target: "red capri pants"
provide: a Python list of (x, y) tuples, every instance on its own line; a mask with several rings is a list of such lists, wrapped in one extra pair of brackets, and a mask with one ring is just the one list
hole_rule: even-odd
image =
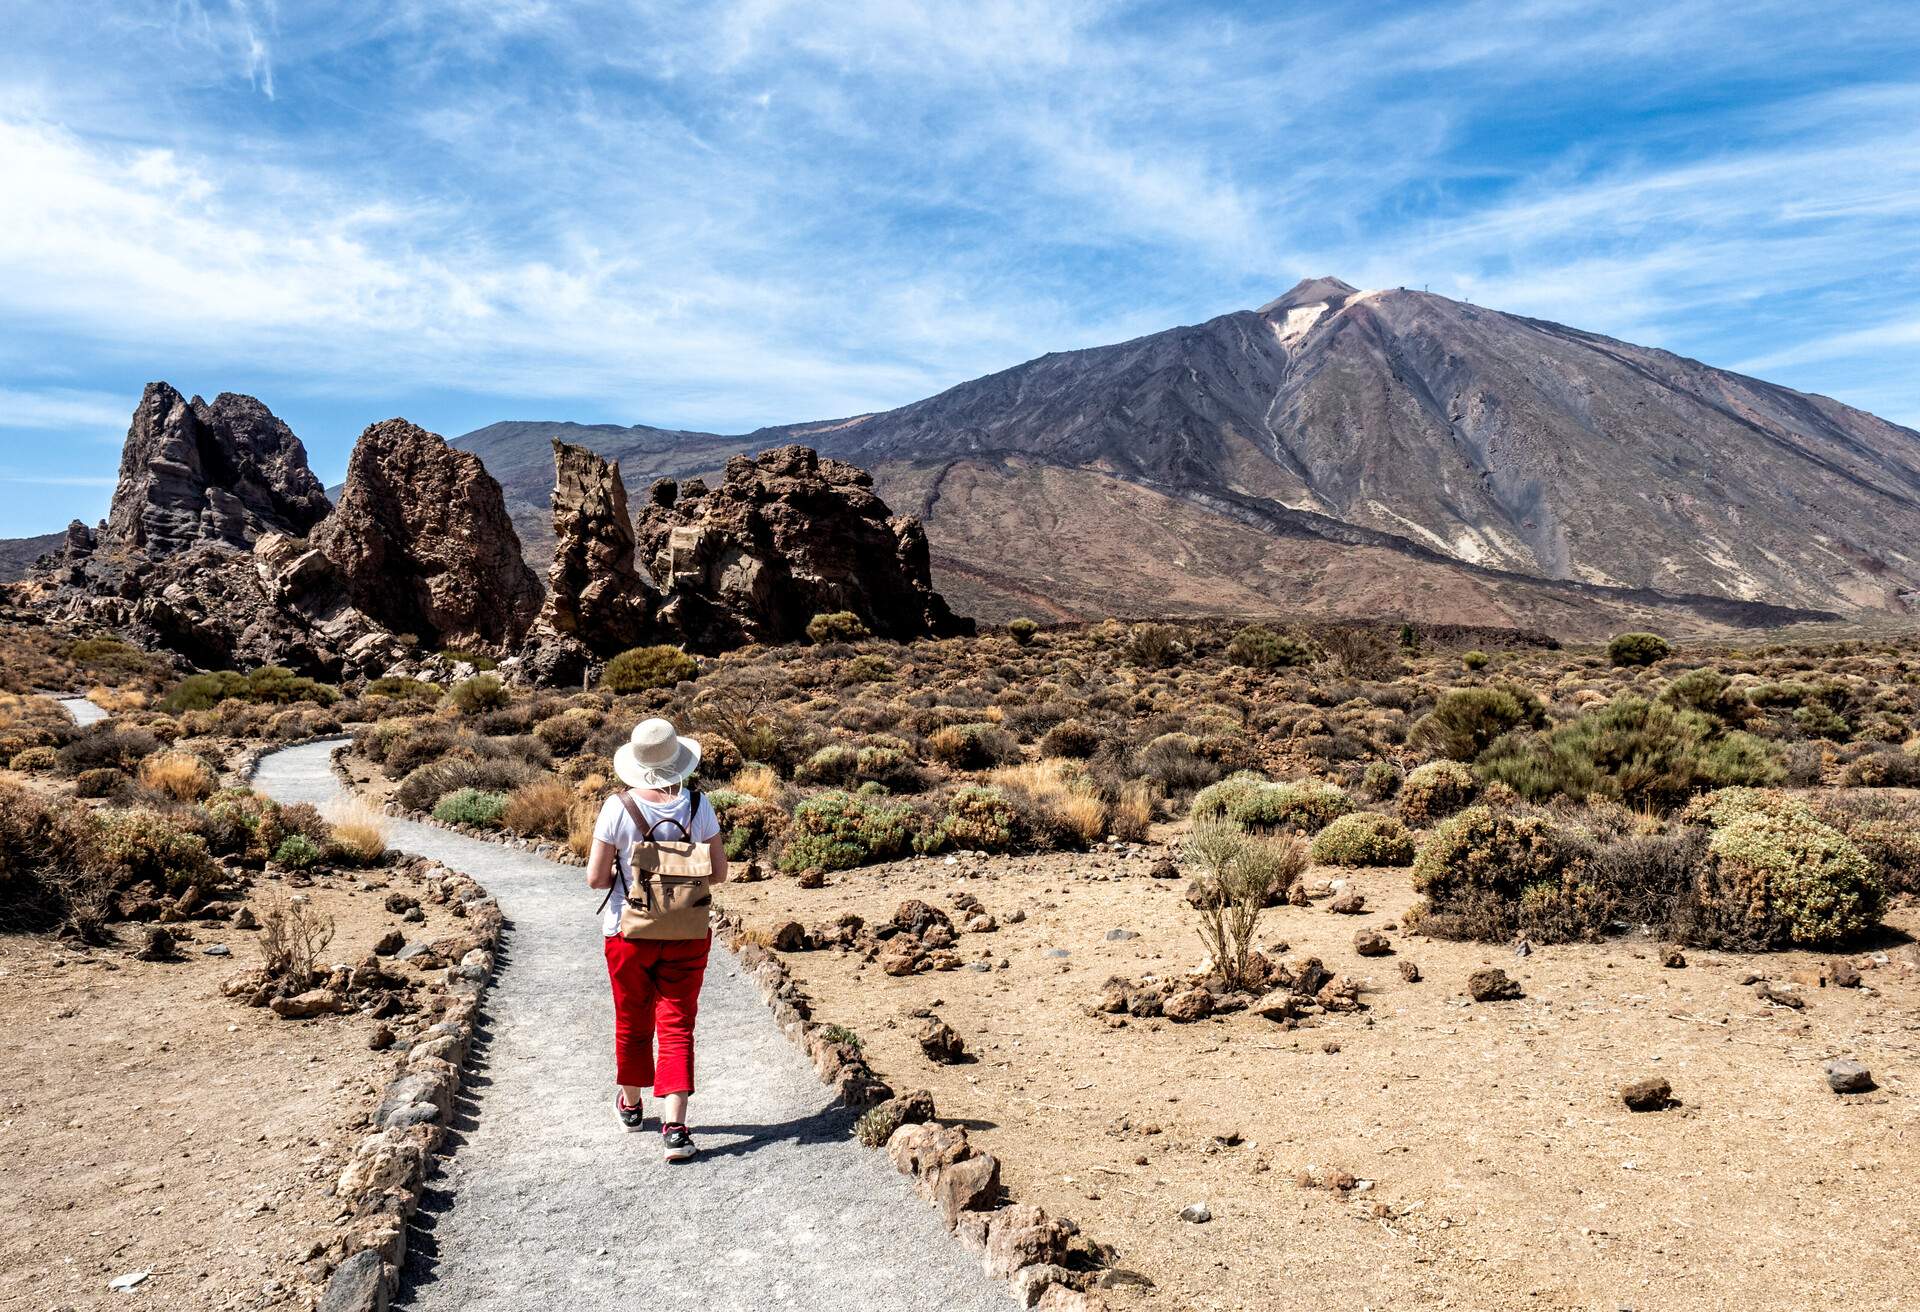
[[(616, 1081), (623, 1086), (652, 1087), (657, 1097), (693, 1092), (693, 1037), (698, 1001), (708, 958), (710, 939), (630, 941), (616, 934), (605, 938), (605, 953), (612, 986), (615, 1016)], [(654, 1048), (656, 1039), (658, 1046), (657, 1075)]]

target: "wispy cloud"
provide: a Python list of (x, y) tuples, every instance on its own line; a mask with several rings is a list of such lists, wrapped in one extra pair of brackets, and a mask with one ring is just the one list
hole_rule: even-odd
[(127, 423), (128, 407), (124, 398), (113, 393), (55, 388), (34, 390), (0, 387), (0, 428), (69, 432), (103, 428), (123, 433)]

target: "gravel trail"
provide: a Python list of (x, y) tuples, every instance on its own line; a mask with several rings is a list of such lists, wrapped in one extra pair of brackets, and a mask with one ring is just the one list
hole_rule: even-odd
[[(696, 1029), (699, 1089), (690, 1116), (703, 1154), (690, 1165), (671, 1167), (661, 1161), (654, 1101), (644, 1133), (625, 1132), (612, 1111), (611, 1005), (593, 893), (583, 886), (583, 871), (435, 827), (390, 819), (390, 844), (466, 872), (498, 899), (508, 925), (454, 1122), (458, 1149), (432, 1182), (409, 1241), (404, 1299), (415, 1308), (533, 1308), (678, 1310), (869, 1309), (903, 1312), (1005, 1308), (1010, 1301), (885, 1160), (848, 1140), (849, 1119), (772, 1018), (725, 948), (715, 945)], [(329, 762), (334, 741), (279, 750), (262, 759), (253, 786), (278, 801), (323, 804), (341, 792)]]

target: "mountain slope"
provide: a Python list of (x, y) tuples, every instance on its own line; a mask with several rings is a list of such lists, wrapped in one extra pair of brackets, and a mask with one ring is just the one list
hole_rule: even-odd
[[(1362, 292), (1335, 278), (1315, 278), (1261, 307), (1109, 346), (1051, 354), (888, 412), (727, 436), (660, 429), (500, 423), (461, 438), (500, 477), (533, 556), (545, 541), (546, 438), (558, 435), (620, 460), (636, 493), (654, 476), (714, 472), (731, 453), (797, 440), (869, 467), (893, 508), (925, 518), (941, 584), (987, 618), (1018, 610), (1357, 613), (1357, 605), (1433, 619), (1544, 624), (1565, 632), (1616, 627), (1632, 614), (1681, 626), (1783, 622), (1796, 610), (1866, 617), (1909, 612), (1920, 592), (1920, 434), (1847, 406), (1601, 336), (1404, 289)], [(1081, 529), (1096, 535), (1097, 551), (1069, 546)]]

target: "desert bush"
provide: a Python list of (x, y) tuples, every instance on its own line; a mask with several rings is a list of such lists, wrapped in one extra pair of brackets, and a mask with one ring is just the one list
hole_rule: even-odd
[(102, 813), (95, 838), (94, 857), (118, 888), (148, 879), (173, 894), (192, 886), (211, 886), (219, 873), (203, 838), (187, 828), (184, 821), (150, 809)]
[(322, 847), (304, 834), (294, 833), (284, 838), (275, 850), (272, 858), (275, 863), (290, 870), (304, 870), (315, 866), (322, 860), (324, 853)]
[(937, 850), (942, 846), (990, 852), (1011, 851), (1023, 836), (1015, 807), (1003, 789), (990, 785), (970, 785), (956, 790), (948, 800), (946, 812), (938, 827), (936, 840), (924, 845), (926, 850)]
[(448, 794), (464, 789), (506, 794), (539, 777), (544, 771), (522, 761), (500, 759), (475, 761), (451, 758), (428, 763), (407, 774), (395, 788), (394, 799), (409, 810), (432, 810)]
[(1869, 751), (1848, 763), (1842, 772), (1840, 782), (1846, 787), (1920, 787), (1920, 756), (1889, 747)]
[(1438, 937), (1501, 941), (1520, 933), (1548, 942), (1596, 935), (1605, 923), (1591, 879), (1586, 845), (1558, 832), (1545, 817), (1505, 813), (1477, 804), (1439, 823), (1420, 850), (1413, 866), (1413, 888), (1425, 898), (1412, 915), (1420, 930)]
[(264, 666), (244, 675), (231, 670), (189, 675), (174, 686), (162, 701), (163, 708), (173, 712), (209, 710), (228, 700), (257, 704), (285, 704), (302, 701), (327, 706), (339, 701), (339, 690), (278, 666)]
[(1875, 866), (1888, 893), (1920, 894), (1920, 803), (1904, 798), (1854, 792), (1829, 794), (1812, 799), (1818, 818), (1843, 832)]
[(75, 808), (54, 804), (30, 789), (0, 780), (0, 928), (30, 930), (50, 928), (71, 917), (77, 917), (72, 927), (93, 939), (104, 919), (104, 907), (91, 895), (99, 880), (77, 878), (93, 842), (91, 818)]
[(971, 723), (948, 726), (937, 730), (927, 737), (927, 749), (934, 759), (958, 770), (981, 770), (1019, 758), (1019, 746), (1012, 736), (997, 725), (989, 723)]
[(153, 658), (125, 641), (107, 637), (79, 638), (68, 645), (63, 654), (66, 659), (94, 673), (132, 677), (152, 672), (154, 664)]
[(243, 789), (221, 791), (203, 806), (199, 831), (214, 855), (264, 860), (285, 836), (278, 806), (268, 799)]
[(630, 649), (618, 654), (607, 663), (600, 677), (601, 688), (616, 695), (626, 695), (672, 687), (696, 677), (699, 669), (696, 660), (680, 648), (669, 645), (655, 645)]
[(1530, 691), (1515, 684), (1450, 689), (1441, 695), (1433, 710), (1416, 721), (1409, 732), (1409, 741), (1446, 759), (1472, 763), (1495, 740), (1514, 729), (1539, 728), (1546, 723), (1545, 707)]
[(1202, 789), (1194, 795), (1190, 808), (1190, 815), (1195, 823), (1223, 819), (1237, 802), (1271, 783), (1264, 775), (1249, 770), (1237, 772)]
[(490, 673), (480, 673), (454, 684), (449, 691), (448, 698), (455, 707), (465, 715), (474, 715), (506, 707), (512, 700), (512, 693), (497, 675)]
[(1401, 789), (1402, 775), (1399, 769), (1389, 761), (1372, 761), (1362, 771), (1360, 786), (1361, 795), (1376, 802), (1393, 797)]
[(795, 771), (795, 782), (805, 785), (842, 785), (853, 780), (859, 761), (859, 751), (849, 744), (837, 743), (819, 749)]
[(1383, 680), (1395, 677), (1404, 670), (1399, 648), (1377, 634), (1359, 626), (1344, 626), (1329, 630), (1320, 636), (1320, 645), (1326, 657), (1347, 677), (1358, 679)]
[(895, 792), (917, 792), (926, 786), (925, 775), (903, 746), (890, 743), (876, 743), (860, 747), (856, 756), (854, 777), (865, 783), (877, 784)]
[(320, 956), (332, 942), (335, 927), (332, 918), (319, 912), (306, 900), (277, 900), (267, 906), (260, 917), (259, 943), (265, 973), (270, 980), (288, 982), (297, 987), (304, 987), (313, 979)]
[(1414, 843), (1402, 823), (1393, 817), (1370, 812), (1356, 812), (1335, 818), (1313, 838), (1310, 851), (1313, 860), (1321, 864), (1340, 866), (1405, 866), (1412, 863), (1415, 853)]
[(383, 732), (398, 722), (386, 721), (373, 727), (374, 741), (386, 743), (384, 753), (376, 758), (386, 766), (389, 774), (405, 776), (428, 764), (441, 760), (462, 743), (462, 737), (450, 727), (409, 725), (402, 732), (390, 734)]
[(1128, 842), (1143, 842), (1148, 837), (1154, 814), (1156, 793), (1151, 781), (1142, 779), (1124, 781), (1116, 791), (1111, 804), (1108, 825), (1110, 832)]
[(1771, 946), (1829, 947), (1840, 944), (1878, 924), (1886, 893), (1879, 871), (1843, 833), (1806, 813), (1796, 814), (1755, 810), (1739, 813), (1715, 829), (1707, 847), (1713, 860), (1702, 867), (1700, 897), (1739, 938)]
[(514, 702), (510, 700), (500, 705), (470, 715), (465, 727), (477, 734), (489, 737), (531, 735), (536, 719), (532, 702)]
[(875, 800), (857, 798), (837, 789), (810, 797), (795, 808), (785, 848), (778, 863), (783, 870), (840, 870), (892, 859), (903, 854), (912, 838), (907, 807)]
[(748, 764), (737, 770), (729, 784), (729, 789), (777, 805), (780, 795), (781, 784), (778, 773), (763, 764)]
[(1398, 793), (1398, 807), (1403, 821), (1417, 828), (1423, 828), (1446, 816), (1451, 815), (1471, 803), (1480, 789), (1471, 770), (1457, 762), (1437, 760), (1418, 767), (1407, 774)]
[(329, 711), (316, 705), (302, 705), (283, 710), (271, 716), (267, 721), (267, 735), (279, 741), (318, 737), (337, 733), (341, 727), (341, 721)]
[(1109, 808), (1093, 778), (1082, 768), (1056, 758), (997, 770), (990, 777), (990, 782), (1015, 794), (1023, 794), (1031, 800), (1037, 819), (1027, 827), (1046, 835), (1053, 847), (1083, 848), (1098, 842), (1108, 831)]
[(1777, 781), (1781, 771), (1773, 753), (1762, 740), (1738, 731), (1716, 737), (1713, 722), (1699, 713), (1631, 696), (1622, 696), (1546, 733), (1509, 735), (1492, 745), (1477, 764), (1482, 777), (1509, 785), (1522, 796), (1537, 801), (1559, 793), (1577, 800), (1596, 794), (1630, 804), (1669, 808), (1702, 789), (1732, 785), (1762, 785)]
[(1671, 652), (1671, 645), (1663, 638), (1655, 634), (1642, 632), (1630, 632), (1617, 635), (1608, 643), (1607, 654), (1610, 663), (1616, 666), (1648, 666), (1666, 658)]
[(574, 708), (542, 720), (532, 726), (532, 733), (556, 755), (570, 755), (581, 750), (599, 725), (599, 718), (594, 712), (579, 708)]
[(1040, 756), (1048, 758), (1085, 759), (1095, 754), (1103, 741), (1100, 732), (1080, 719), (1065, 719), (1046, 731), (1039, 743)]
[(451, 824), (465, 824), (483, 827), (499, 827), (509, 804), (509, 794), (465, 786), (445, 796), (434, 807), (432, 814), (436, 820)]
[(217, 785), (213, 771), (203, 759), (189, 752), (159, 752), (144, 759), (139, 766), (138, 779), (143, 786), (181, 803), (198, 802), (212, 795)]
[(383, 857), (387, 849), (387, 831), (385, 816), (355, 796), (337, 799), (324, 813), (329, 829), (326, 845), (327, 854), (332, 860), (351, 865), (373, 865)]
[(859, 616), (850, 611), (815, 614), (806, 626), (806, 635), (811, 642), (818, 646), (836, 642), (853, 642), (871, 638), (871, 633)]
[(788, 816), (778, 805), (767, 799), (722, 788), (707, 794), (725, 837), (725, 848), (729, 858), (739, 860), (762, 854), (774, 848), (789, 829)]
[(1353, 804), (1343, 790), (1329, 783), (1307, 780), (1285, 783), (1268, 783), (1239, 795), (1226, 807), (1227, 820), (1246, 828), (1263, 831), (1290, 829), (1313, 835), (1334, 819), (1353, 810)]
[(1209, 893), (1197, 907), (1200, 935), (1217, 970), (1228, 987), (1253, 989), (1262, 985), (1252, 969), (1253, 948), (1262, 911), (1289, 886), (1305, 866), (1305, 847), (1297, 838), (1275, 841), (1254, 836), (1225, 821), (1211, 820), (1194, 825), (1183, 854)]
[(1263, 625), (1254, 624), (1241, 628), (1227, 645), (1226, 656), (1231, 663), (1263, 670), (1305, 666), (1312, 663), (1315, 653), (1309, 645), (1294, 637), (1280, 635)]
[(445, 690), (440, 684), (399, 676), (386, 676), (369, 681), (362, 692), (362, 697), (375, 697), (428, 704), (436, 702), (444, 695)]
[(526, 783), (510, 793), (500, 818), (503, 827), (520, 834), (561, 839), (567, 835), (571, 807), (575, 800), (575, 793), (558, 777), (549, 775)]
[(1672, 680), (1660, 693), (1660, 700), (1674, 706), (1712, 717), (1730, 726), (1737, 726), (1751, 716), (1751, 706), (1745, 694), (1733, 686), (1728, 676), (1715, 668), (1701, 667), (1684, 673)]
[(1486, 667), (1490, 662), (1490, 657), (1486, 652), (1476, 649), (1472, 649), (1464, 652), (1461, 659), (1463, 668), (1470, 671), (1477, 671)]
[(42, 745), (24, 748), (14, 754), (9, 764), (10, 769), (20, 772), (43, 772), (53, 770), (58, 765), (58, 758), (54, 747)]
[(1038, 631), (1039, 625), (1029, 618), (1019, 617), (1008, 622), (1007, 630), (1011, 638), (1019, 645), (1024, 647), (1031, 644)]
[(1141, 752), (1139, 765), (1141, 774), (1160, 786), (1167, 794), (1177, 796), (1208, 786), (1220, 778), (1223, 772), (1221, 763), (1207, 755), (1200, 740), (1186, 733), (1163, 733), (1152, 739)]
[(1143, 624), (1135, 627), (1130, 634), (1126, 649), (1126, 658), (1133, 664), (1152, 669), (1164, 668), (1174, 665), (1186, 656), (1187, 650), (1176, 629), (1164, 624)]
[(137, 728), (122, 728), (109, 723), (97, 723), (78, 732), (58, 753), (58, 766), (62, 773), (77, 775), (85, 771), (108, 768), (129, 772), (148, 756), (159, 750), (160, 742), (153, 733)]
[(893, 681), (896, 677), (892, 663), (883, 656), (874, 652), (857, 656), (845, 662), (839, 672), (839, 681), (842, 686), (854, 686)]

